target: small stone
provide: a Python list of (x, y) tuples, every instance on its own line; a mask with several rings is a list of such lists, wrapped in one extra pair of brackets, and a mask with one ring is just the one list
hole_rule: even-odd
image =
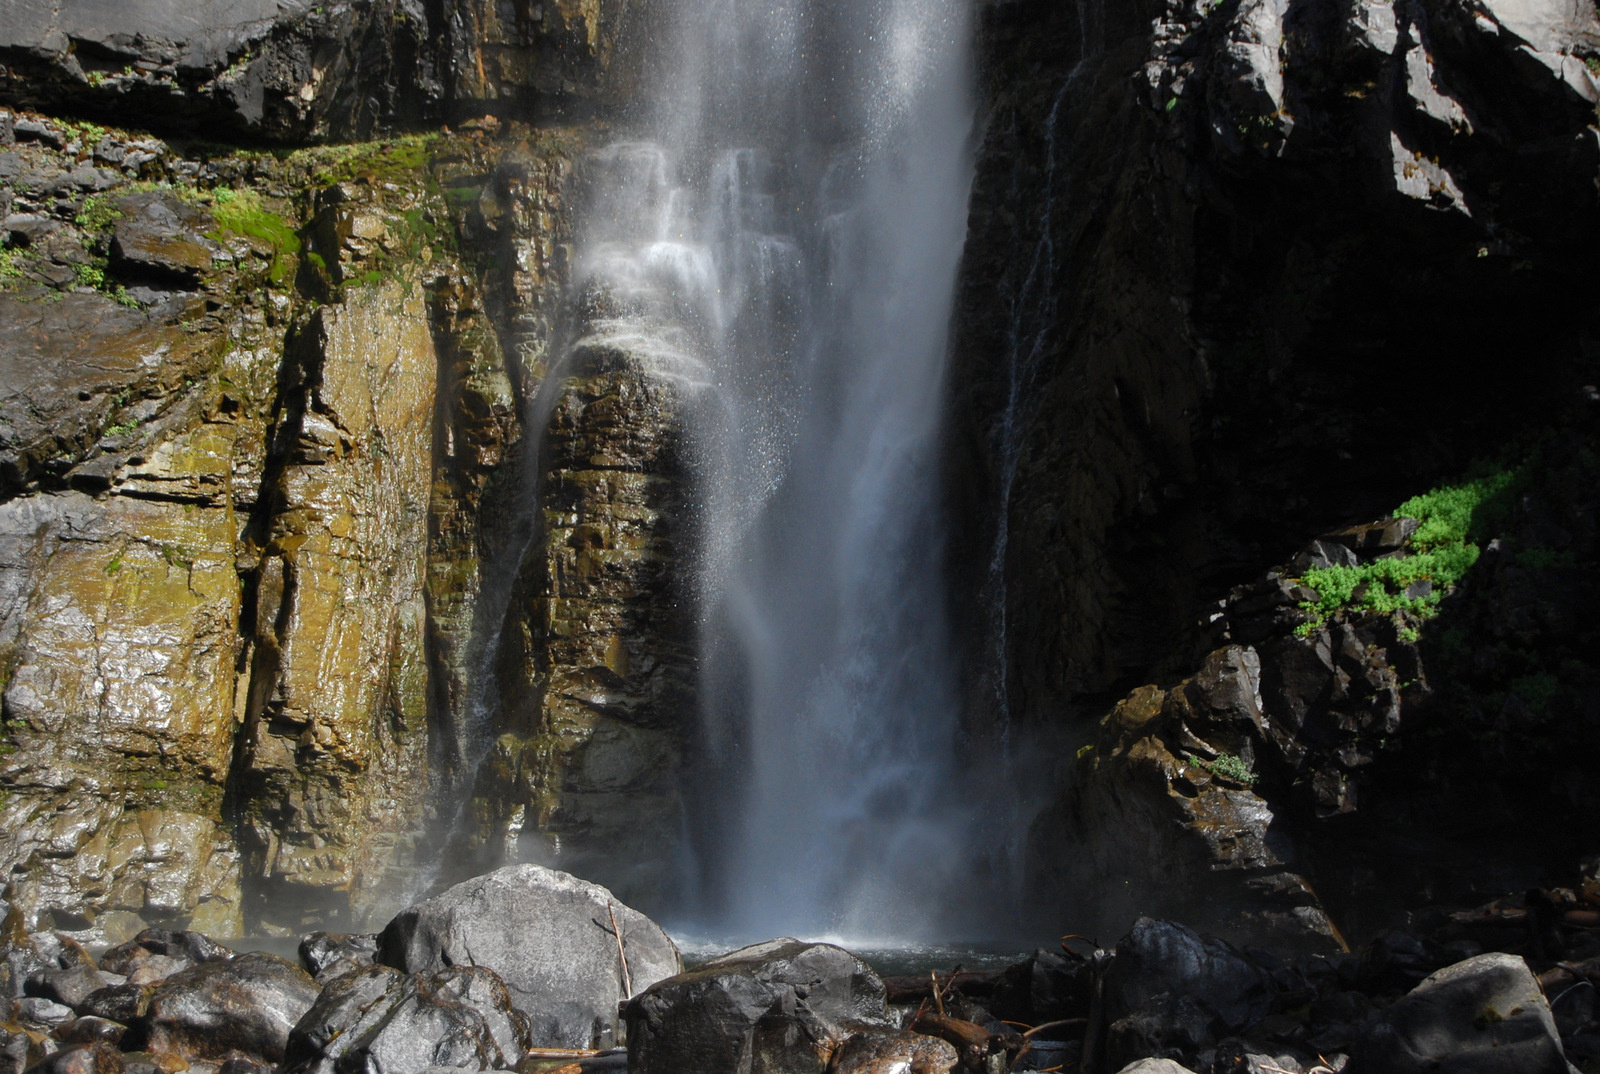
[(351, 934), (316, 932), (301, 939), (298, 952), (302, 966), (322, 983), (342, 974), (373, 964), (377, 950), (377, 936), (372, 934)]
[(64, 1043), (89, 1044), (95, 1041), (104, 1041), (115, 1046), (120, 1042), (127, 1030), (126, 1026), (120, 1023), (94, 1016), (82, 1016), (62, 1025), (56, 1031), (55, 1036)]
[(62, 1049), (47, 1057), (30, 1069), (31, 1074), (125, 1074), (125, 1065), (122, 1055), (115, 1048), (104, 1042)]
[(23, 1021), (52, 1026), (60, 1025), (72, 1019), (74, 1015), (72, 1008), (51, 1000), (37, 997), (26, 997), (18, 1002), (18, 1014)]
[(902, 1030), (874, 1029), (850, 1037), (841, 1045), (828, 1068), (829, 1074), (946, 1074), (956, 1069), (959, 1059), (956, 1048), (942, 1039)]

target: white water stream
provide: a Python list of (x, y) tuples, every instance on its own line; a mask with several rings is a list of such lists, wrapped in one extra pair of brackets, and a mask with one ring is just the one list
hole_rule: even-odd
[(950, 304), (966, 223), (972, 109), (969, 0), (665, 0), (659, 14), (643, 107), (629, 133), (601, 153), (581, 254), (590, 294), (605, 296), (587, 330), (683, 386), (690, 395), (698, 550), (692, 565), (702, 639), (702, 732), (688, 784), (694, 857), (684, 865), (696, 929), (757, 939), (784, 933), (898, 940), (960, 933), (974, 819), (958, 777), (958, 697), (944, 580), (939, 449)]

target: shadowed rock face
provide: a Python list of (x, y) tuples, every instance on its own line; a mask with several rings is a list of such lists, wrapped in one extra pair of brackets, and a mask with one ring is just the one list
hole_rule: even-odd
[[(981, 654), (972, 694), (983, 708), (1003, 702), (1022, 723), (1055, 721), (1074, 697), (1122, 691), (1152, 676), (1187, 674), (1187, 634), (1203, 600), (1283, 559), (1312, 533), (1380, 515), (1527, 421), (1538, 421), (1575, 384), (1589, 301), (1572, 289), (1596, 232), (1594, 84), (1584, 65), (1600, 29), (1587, 6), (1551, 1), (1469, 8), (1447, 3), (1048, 4), (1025, 1), (987, 6), (983, 26), (988, 97), (955, 332), (953, 461), (967, 544), (959, 553), (975, 612), (1004, 655)], [(1466, 367), (1503, 372), (1462, 377)]]
[(67, 109), (174, 133), (292, 142), (350, 138), (491, 111), (536, 114), (588, 113), (607, 90), (601, 78), (611, 61), (626, 4), (608, 0), (565, 0), (561, 3), (504, 5), (484, 0), (451, 0), (442, 4), (392, 0), (363, 4), (320, 4), (305, 0), (201, 0), (142, 0), (130, 4), (107, 0), (18, 0), (0, 33), (0, 102), (47, 110)]
[[(887, 1021), (883, 982), (861, 959), (836, 946), (779, 938), (734, 951), (693, 970), (664, 980), (645, 990), (625, 1006), (630, 1068), (651, 1074), (692, 1069), (718, 1074), (754, 1069), (822, 1070), (839, 1039), (854, 1031), (881, 1026)], [(903, 1062), (913, 1056), (896, 1054), (887, 1041), (875, 1044)], [(856, 1050), (871, 1053), (876, 1045), (863, 1041)], [(874, 1069), (863, 1062), (845, 1069)]]
[(653, 374), (645, 361), (624, 352), (597, 348), (578, 352), (567, 367), (546, 430), (538, 480), (539, 531), (528, 548), (501, 642), (499, 677), (503, 709), (499, 730), (474, 795), (475, 840), (491, 863), (506, 829), (525, 830), (521, 845), (504, 851), (606, 881), (627, 898), (662, 898), (683, 824), (679, 782), (684, 746), (692, 730), (694, 640), (682, 575), (685, 484), (682, 409), (690, 403), (679, 384)]

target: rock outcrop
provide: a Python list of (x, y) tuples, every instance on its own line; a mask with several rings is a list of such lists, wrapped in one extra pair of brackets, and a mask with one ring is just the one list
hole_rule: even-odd
[(430, 4), (407, 0), (354, 4), (316, 4), (308, 0), (204, 0), (200, 3), (18, 0), (0, 31), (0, 103), (156, 128), (159, 133), (287, 142), (346, 140), (499, 110), (525, 116), (590, 113), (608, 90), (607, 73), (628, 5), (592, 0), (508, 6), (477, 0)]
[(494, 971), (510, 990), (510, 1002), (527, 1017), (533, 1044), (558, 1048), (604, 1048), (617, 1041), (617, 1006), (630, 995), (682, 970), (682, 959), (675, 945), (654, 922), (622, 903), (603, 887), (537, 865), (510, 866), (459, 885), (402, 911), (379, 935), (378, 961), (409, 973), (430, 973), (449, 967), (480, 966)]
[[(1345, 2), (1329, 5), (1162, 2), (1068, 6), (1022, 0), (983, 8), (984, 123), (956, 321), (952, 457), (966, 533), (959, 555), (973, 617), (989, 636), (972, 644), (974, 706), (1031, 726), (1058, 722), (1074, 699), (1186, 674), (1186, 633), (1203, 600), (1281, 560), (1309, 536), (1348, 520), (1376, 517), (1508, 434), (1572, 403), (1590, 301), (1574, 290), (1597, 232), (1593, 62), (1600, 23), (1583, 5)], [(1462, 377), (1466, 367), (1505, 372)]]
[[(489, 480), (520, 435), (518, 401), (544, 372), (535, 352), (552, 331), (538, 304), (559, 281), (564, 146), (559, 138), (490, 140), (488, 123), (454, 139), (416, 139), (348, 148), (186, 160), (158, 140), (24, 116), (38, 130), (7, 150), (6, 259), (0, 306), (13, 330), (0, 345), (6, 394), (0, 414), (0, 664), (6, 726), (1, 850), (13, 903), (26, 918), (121, 942), (148, 925), (198, 925), (223, 936), (302, 923), (384, 921), (412, 880), (415, 841), (456, 786), (474, 627), (485, 565), (511, 526)], [(488, 307), (520, 310), (507, 342), (530, 363), (509, 362)]]
[[(865, 962), (836, 946), (781, 939), (737, 950), (642, 991), (624, 1008), (628, 1031), (629, 1069), (652, 1074), (691, 1069), (717, 1074), (754, 1070), (827, 1070), (839, 1043), (859, 1029), (885, 1024), (884, 984)], [(902, 1039), (898, 1050), (884, 1041), (864, 1041), (857, 1049), (865, 1053), (844, 1069), (869, 1070), (873, 1061), (928, 1064), (943, 1051), (930, 1045), (917, 1054)]]

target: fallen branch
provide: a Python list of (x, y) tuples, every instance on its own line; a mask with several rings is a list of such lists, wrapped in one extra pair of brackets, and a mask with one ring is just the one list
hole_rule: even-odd
[(1085, 1026), (1089, 1023), (1087, 1018), (1072, 1018), (1048, 1022), (1032, 1028), (1023, 1033), (1023, 1037), (1030, 1040), (1043, 1031), (1047, 1030), (1080, 1025)]
[(941, 1015), (922, 1015), (911, 1026), (913, 1031), (942, 1039), (956, 1047), (964, 1064), (968, 1066), (981, 1066), (985, 1057), (1004, 1043), (1004, 1038), (991, 1033), (983, 1027), (971, 1022)]
[(610, 918), (613, 934), (616, 940), (623, 976), (625, 992), (624, 999), (631, 999), (632, 995), (631, 977), (621, 934), (614, 913), (612, 903), (608, 902), (608, 914)]

